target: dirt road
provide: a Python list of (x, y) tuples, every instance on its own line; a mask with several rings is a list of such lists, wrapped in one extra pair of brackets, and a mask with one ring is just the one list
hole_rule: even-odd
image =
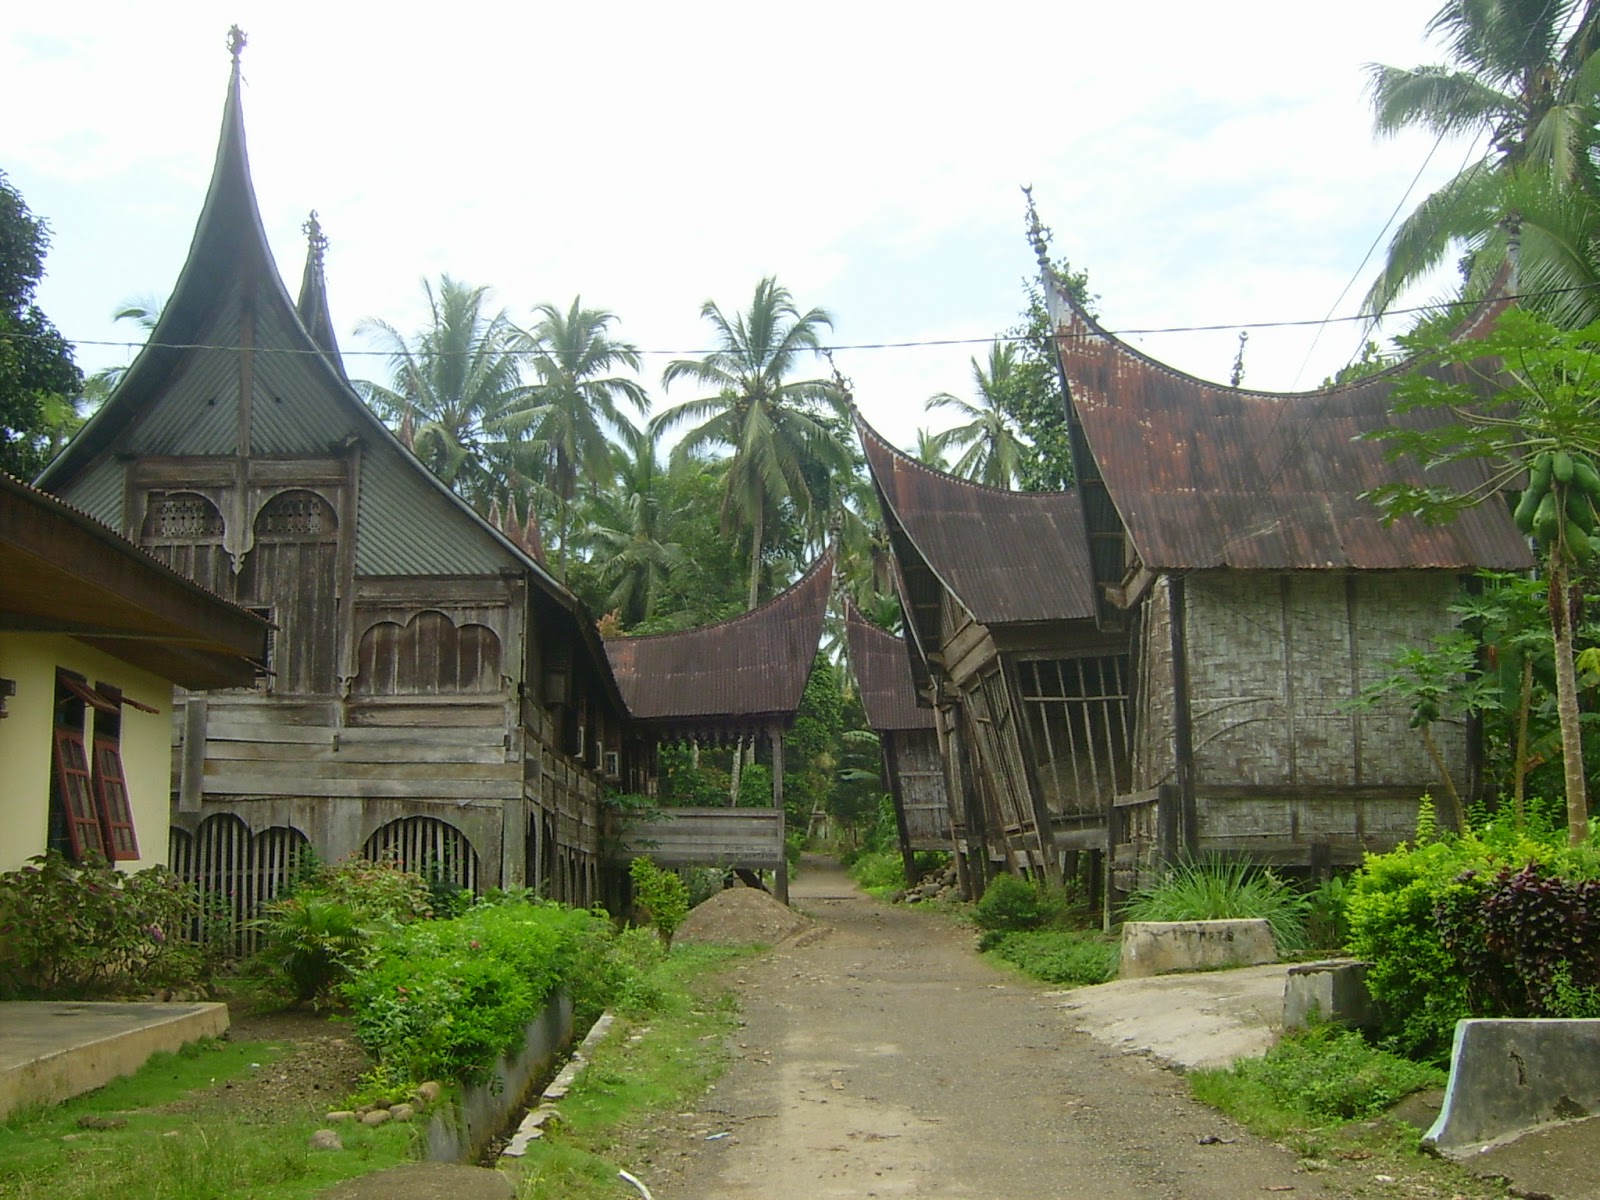
[(1332, 1196), (1319, 1178), (1299, 1171), (1293, 1154), (1248, 1136), (1214, 1111), (1190, 1101), (1181, 1078), (1077, 1034), (1044, 991), (991, 968), (973, 953), (971, 932), (935, 915), (875, 903), (862, 896), (835, 865), (810, 862), (794, 883), (793, 902), (824, 928), (738, 971), (746, 1025), (737, 1038), (737, 1060), (698, 1111), (664, 1134), (674, 1149), (656, 1159), (649, 1184), (658, 1200), (820, 1200), (833, 1197), (1004, 1198), (1008, 1200), (1227, 1200), (1280, 1193), (1297, 1198)]

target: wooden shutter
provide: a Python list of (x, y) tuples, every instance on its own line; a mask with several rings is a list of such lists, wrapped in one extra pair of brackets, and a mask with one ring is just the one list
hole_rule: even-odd
[(114, 861), (138, 860), (139, 854), (118, 739), (96, 737), (94, 744), (94, 786), (108, 857)]
[(54, 730), (54, 760), (58, 790), (67, 818), (68, 833), (73, 857), (81, 861), (90, 851), (106, 852), (100, 817), (94, 795), (86, 749), (81, 730), (58, 725)]

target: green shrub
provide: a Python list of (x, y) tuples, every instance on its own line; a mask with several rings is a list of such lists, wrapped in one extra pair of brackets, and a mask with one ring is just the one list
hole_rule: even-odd
[(1195, 1097), (1239, 1118), (1258, 1116), (1262, 1110), (1276, 1110), (1277, 1119), (1270, 1124), (1278, 1129), (1295, 1125), (1311, 1126), (1374, 1117), (1414, 1091), (1445, 1084), (1444, 1072), (1374, 1048), (1358, 1033), (1327, 1024), (1286, 1036), (1262, 1058), (1241, 1060), (1227, 1070), (1199, 1070), (1189, 1076)]
[[(1347, 909), (1351, 953), (1369, 962), (1368, 985), (1384, 1017), (1384, 1033), (1405, 1054), (1441, 1059), (1448, 1054), (1457, 1020), (1474, 1014), (1474, 987), (1481, 1006), (1498, 985), (1482, 974), (1487, 964), (1471, 947), (1487, 938), (1487, 929), (1461, 928), (1462, 915), (1482, 906), (1485, 880), (1495, 878), (1504, 869), (1518, 871), (1535, 861), (1544, 864), (1550, 874), (1573, 880), (1595, 879), (1600, 870), (1595, 844), (1568, 848), (1561, 833), (1537, 834), (1517, 829), (1509, 819), (1498, 818), (1463, 836), (1429, 841), (1423, 828), (1418, 843), (1383, 855), (1370, 855), (1352, 879)], [(1440, 916), (1454, 931), (1455, 950), (1448, 945)]]
[(406, 1073), (411, 1079), (440, 1078), (469, 1083), (485, 1080), (499, 1055), (520, 1047), (524, 1031), (558, 985), (578, 979), (585, 956), (594, 957), (610, 940), (609, 924), (593, 914), (549, 904), (480, 904), (458, 918), (398, 926), (373, 937), (371, 962), (356, 970), (343, 990), (353, 1009), (358, 1038), (377, 1061)]
[(1301, 953), (1307, 946), (1305, 923), (1308, 900), (1270, 870), (1213, 855), (1182, 862), (1169, 869), (1158, 883), (1133, 893), (1122, 912), (1125, 920), (1158, 922), (1237, 919), (1265, 919), (1269, 923), (1278, 951), (1286, 956)]
[(334, 989), (347, 981), (364, 960), (371, 928), (363, 924), (361, 916), (348, 904), (308, 890), (268, 906), (267, 913), (258, 924), (266, 936), (259, 957), (262, 963), (280, 973), (287, 982), (295, 1003), (321, 1004), (331, 999)]
[[(310, 893), (344, 904), (364, 919), (402, 923), (428, 919), (435, 915), (433, 885), (421, 875), (405, 870), (393, 862), (369, 860), (358, 856), (350, 856), (336, 863), (319, 866), (292, 894), (300, 897)], [(453, 895), (455, 889), (442, 885), (440, 895)]]
[(1435, 908), (1435, 919), (1444, 946), (1453, 954), (1466, 979), (1468, 1004), (1473, 1017), (1548, 1017), (1572, 1015), (1565, 1010), (1574, 1005), (1586, 1007), (1580, 996), (1600, 986), (1600, 881), (1563, 879), (1547, 872), (1534, 862), (1514, 872), (1507, 865), (1490, 880), (1469, 872), (1458, 877), (1457, 884)]
[[(435, 916), (436, 889), (421, 876), (392, 864), (351, 856), (334, 864), (320, 865), (307, 873), (288, 896), (269, 905), (255, 925), (264, 935), (258, 962), (283, 980), (295, 1003), (330, 1004), (355, 970), (367, 960), (369, 939), (378, 931)], [(436, 892), (442, 902), (455, 905), (443, 887)]]
[(1075, 985), (1091, 985), (1105, 982), (1115, 976), (1119, 957), (1119, 946), (1112, 940), (1095, 932), (1049, 929), (996, 932), (992, 950), (996, 957), (1010, 963), (1032, 977), (1048, 983)]
[(988, 949), (998, 943), (1000, 933), (1036, 929), (1047, 925), (1064, 923), (1068, 918), (1072, 905), (1069, 893), (1041, 882), (1027, 880), (1013, 874), (1002, 874), (991, 880), (974, 908), (973, 919), (986, 934), (980, 940), (980, 948)]
[(634, 890), (635, 903), (648, 913), (650, 923), (658, 935), (663, 945), (670, 945), (672, 938), (687, 916), (689, 909), (688, 889), (683, 881), (676, 873), (659, 868), (650, 859), (641, 856), (632, 860), (629, 870)]
[(897, 851), (863, 851), (853, 854), (847, 865), (850, 874), (862, 888), (870, 894), (882, 897), (906, 887), (907, 883), (904, 874), (903, 860)]
[(1305, 926), (1307, 949), (1319, 953), (1342, 953), (1347, 945), (1350, 937), (1347, 909), (1351, 888), (1347, 877), (1335, 875), (1321, 882), (1308, 893), (1306, 899)]
[(166, 868), (154, 867), (134, 873), (119, 872), (97, 854), (82, 864), (72, 864), (56, 850), (32, 858), (19, 870), (0, 874), (0, 998), (77, 998), (148, 993), (165, 988), (190, 988), (207, 980), (212, 964), (184, 935), (201, 913), (195, 891)]

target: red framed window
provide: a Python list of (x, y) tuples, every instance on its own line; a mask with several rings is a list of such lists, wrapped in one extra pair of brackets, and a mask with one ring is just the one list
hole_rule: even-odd
[(107, 856), (114, 861), (138, 860), (139, 853), (121, 756), (119, 738), (102, 736), (101, 721), (97, 720), (94, 742), (93, 783)]
[(95, 798), (88, 758), (81, 729), (59, 724), (54, 728), (54, 762), (57, 788), (66, 818), (66, 829), (73, 858), (80, 860), (90, 852), (106, 853), (99, 808)]

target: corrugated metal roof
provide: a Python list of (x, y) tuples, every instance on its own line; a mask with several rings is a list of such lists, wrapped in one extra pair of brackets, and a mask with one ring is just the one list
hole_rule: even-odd
[[(607, 658), (592, 620), (579, 599), (521, 547), (489, 524), (417, 461), (354, 392), (338, 364), (301, 320), (277, 270), (261, 223), (246, 152), (237, 59), (229, 83), (213, 174), (184, 267), (151, 337), (107, 402), (39, 477), (40, 488), (67, 491), (133, 428), (129, 449), (139, 452), (203, 455), (236, 453), (240, 331), (237, 315), (246, 304), (256, 315), (252, 436), (254, 453), (328, 453), (328, 444), (358, 430), (365, 443), (356, 566), (361, 574), (476, 574), (517, 569), (571, 616), (580, 640), (616, 704)], [(186, 400), (179, 406), (163, 402), (171, 388)], [(229, 347), (222, 350), (194, 349), (198, 345)]]
[(469, 575), (493, 573), (512, 564), (513, 560), (497, 540), (487, 536), (487, 528), (470, 525), (448, 500), (430, 488), (419, 486), (418, 472), (426, 469), (404, 457), (404, 452), (385, 445), (374, 445), (362, 459), (356, 568), (359, 575)]
[[(130, 429), (123, 441), (130, 454), (226, 456), (235, 452), (238, 433), (238, 406), (240, 391), (240, 355), (236, 349), (197, 349), (175, 363), (164, 387), (131, 414)], [(240, 344), (240, 300), (232, 288), (198, 332), (194, 344), (209, 347), (235, 347)]]
[[(1257, 392), (1206, 382), (1160, 365), (1117, 340), (1058, 292), (1053, 307), (1061, 368), (1068, 390), (1069, 417), (1075, 413), (1099, 473), (1143, 565), (1156, 571), (1226, 567), (1249, 569), (1526, 569), (1533, 562), (1504, 505), (1483, 503), (1448, 524), (1433, 526), (1405, 517), (1386, 527), (1362, 492), (1396, 480), (1423, 481), (1419, 469), (1408, 460), (1384, 461), (1384, 444), (1357, 438), (1384, 427), (1442, 425), (1448, 414), (1420, 411), (1398, 416), (1391, 411), (1393, 385), (1406, 368), (1398, 368), (1342, 387), (1298, 394)], [(1465, 491), (1487, 478), (1482, 464), (1466, 460), (1431, 472), (1426, 482)], [(1463, 382), (1477, 382), (1463, 370), (1453, 376)]]
[(835, 555), (830, 547), (792, 587), (753, 611), (712, 625), (670, 634), (606, 639), (605, 648), (630, 715), (640, 720), (682, 721), (769, 717), (791, 718), (798, 708), (819, 647)]
[(100, 460), (74, 482), (73, 488), (62, 496), (65, 501), (114, 531), (122, 529), (126, 472), (124, 465), (111, 456)]
[(268, 624), (257, 615), (215, 595), (70, 504), (0, 472), (0, 630), (67, 634), (186, 687), (247, 686), (255, 676), (253, 661), (265, 653)]
[(876, 485), (893, 518), (932, 571), (980, 624), (991, 625), (1093, 618), (1095, 606), (1088, 542), (1077, 492), (1016, 492), (987, 487), (930, 468), (901, 453), (856, 415), (857, 429)]
[(934, 714), (931, 708), (919, 708), (906, 643), (903, 639), (872, 624), (849, 600), (845, 601), (845, 614), (850, 657), (868, 726), (877, 731), (934, 729)]

